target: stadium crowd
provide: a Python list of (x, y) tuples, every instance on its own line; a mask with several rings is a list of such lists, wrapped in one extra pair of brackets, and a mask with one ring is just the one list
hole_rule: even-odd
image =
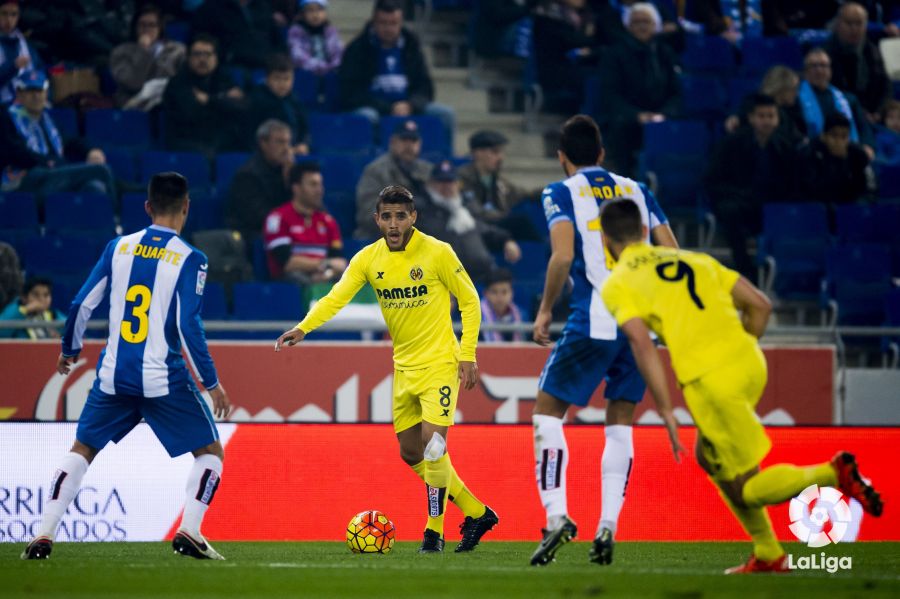
[[(209, 317), (242, 316), (231, 304), (235, 287), (265, 281), (301, 286), (304, 302), (339, 277), (349, 255), (377, 234), (371, 216), (377, 192), (389, 184), (403, 184), (416, 194), (421, 230), (450, 242), (481, 289), (499, 289), (485, 313), (497, 321), (529, 319), (548, 253), (539, 189), (523, 189), (503, 173), (507, 137), (494, 130), (477, 131), (468, 141), (470, 156), (453, 157), (454, 107), (438, 102), (422, 42), (407, 22), (412, 2), (375, 0), (369, 22), (345, 47), (329, 14), (329, 0), (246, 0), (81, 2), (0, 0), (0, 170), (0, 240), (10, 245), (31, 282), (13, 276), (3, 293), (4, 305), (30, 305), (29, 292), (51, 278), (56, 306), (64, 306), (112, 230), (128, 233), (147, 225), (142, 191), (155, 171), (176, 170), (188, 176), (193, 191), (187, 235), (211, 256)], [(900, 275), (900, 249), (894, 233), (900, 221), (900, 105), (878, 43), (900, 36), (900, 3), (895, 1), (699, 0), (457, 0), (440, 6), (471, 11), (470, 46), (483, 61), (511, 57), (524, 63), (523, 83), (541, 87), (544, 112), (565, 117), (580, 111), (595, 116), (603, 131), (609, 170), (651, 182), (668, 214), (713, 214), (738, 270), (756, 280), (759, 265), (777, 261), (776, 293), (787, 299), (847, 298), (867, 308), (840, 313), (841, 322), (881, 324), (891, 278)], [(774, 224), (788, 218), (799, 224), (792, 238), (779, 237)], [(845, 286), (842, 274), (861, 275), (866, 279)], [(287, 289), (267, 283), (259, 296)]]

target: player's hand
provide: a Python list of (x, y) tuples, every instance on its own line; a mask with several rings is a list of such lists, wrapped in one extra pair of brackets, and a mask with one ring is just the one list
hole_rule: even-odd
[(58, 373), (65, 375), (70, 373), (72, 365), (74, 364), (78, 357), (79, 356), (72, 356), (66, 357), (61, 353), (58, 358), (57, 367)]
[(533, 328), (533, 340), (538, 344), (542, 346), (549, 346), (551, 343), (549, 328), (552, 321), (552, 312), (548, 310), (540, 310), (535, 318)]
[(305, 332), (296, 328), (294, 328), (282, 334), (277, 340), (275, 346), (275, 351), (279, 352), (283, 344), (284, 345), (292, 346), (301, 342), (305, 337)]
[(669, 413), (662, 415), (669, 437), (675, 460), (677, 463), (681, 463), (683, 455), (686, 453), (684, 448), (682, 445), (678, 436), (678, 424), (673, 415), (670, 411)]
[(221, 383), (220, 384), (208, 392), (213, 402), (213, 413), (218, 418), (227, 418), (231, 411), (231, 404), (227, 393)]
[(458, 376), (465, 390), (471, 390), (477, 385), (479, 378), (479, 373), (477, 363), (473, 361), (459, 361)]

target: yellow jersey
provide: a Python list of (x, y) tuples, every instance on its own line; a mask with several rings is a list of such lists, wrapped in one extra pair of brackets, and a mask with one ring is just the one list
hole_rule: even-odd
[[(393, 342), (395, 369), (410, 370), (456, 361), (474, 361), (481, 319), (480, 301), (475, 287), (450, 245), (414, 229), (404, 251), (391, 251), (383, 238), (365, 247), (353, 257), (343, 275), (326, 296), (316, 303), (297, 328), (308, 333), (328, 321), (368, 282), (374, 289)], [(457, 298), (463, 325), (461, 346), (452, 328), (449, 293)]]
[(673, 369), (680, 384), (685, 385), (735, 359), (756, 344), (756, 339), (744, 330), (731, 294), (740, 274), (723, 266), (709, 255), (640, 243), (626, 247), (601, 290), (602, 300), (620, 326), (634, 318), (640, 318), (668, 347)]

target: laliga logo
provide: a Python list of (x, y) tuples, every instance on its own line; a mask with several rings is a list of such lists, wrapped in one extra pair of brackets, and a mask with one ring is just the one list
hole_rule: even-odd
[[(791, 522), (789, 527), (792, 533), (802, 542), (813, 548), (823, 547), (831, 543), (839, 543), (844, 537), (852, 518), (850, 508), (839, 490), (829, 487), (818, 488), (814, 483), (802, 491), (798, 496), (791, 500), (789, 507), (789, 515)], [(831, 521), (831, 530), (826, 533), (823, 528), (827, 521)], [(815, 506), (809, 509), (814, 500)]]

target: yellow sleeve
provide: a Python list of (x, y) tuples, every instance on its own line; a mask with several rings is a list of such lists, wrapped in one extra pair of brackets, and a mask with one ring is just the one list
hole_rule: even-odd
[(716, 260), (710, 257), (718, 277), (723, 289), (730, 294), (741, 275), (737, 272), (726, 267)]
[(642, 314), (621, 278), (612, 273), (605, 282), (601, 290), (601, 296), (607, 308), (618, 324), (620, 326), (634, 318), (642, 318)]
[(472, 281), (453, 250), (448, 244), (444, 244), (444, 250), (441, 254), (439, 261), (440, 265), (439, 278), (453, 295), (457, 298), (463, 326), (460, 344), (460, 360), (475, 362), (476, 358), (476, 349), (481, 320), (481, 309), (479, 296)]
[(326, 295), (316, 303), (306, 316), (295, 328), (302, 330), (305, 334), (317, 328), (332, 318), (351, 300), (367, 281), (365, 272), (368, 262), (368, 252), (364, 250), (358, 253), (352, 258), (342, 276)]

